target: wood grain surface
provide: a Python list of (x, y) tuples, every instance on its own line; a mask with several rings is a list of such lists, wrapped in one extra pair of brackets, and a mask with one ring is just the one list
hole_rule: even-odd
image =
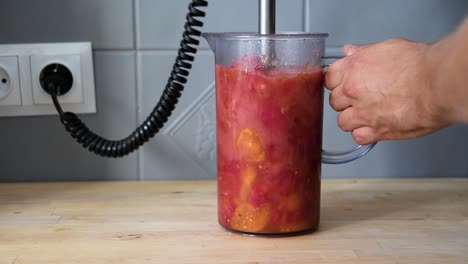
[(322, 208), (321, 225), (317, 232), (306, 235), (282, 238), (251, 237), (231, 233), (223, 229), (217, 223), (216, 206), (216, 183), (212, 181), (128, 182), (36, 183), (0, 184), (0, 264), (90, 263), (296, 263), (468, 263), (468, 179), (393, 179), (389, 180), (322, 180)]

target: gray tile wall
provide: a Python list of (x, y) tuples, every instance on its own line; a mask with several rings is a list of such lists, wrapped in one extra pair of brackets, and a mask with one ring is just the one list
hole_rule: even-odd
[[(155, 104), (164, 86), (179, 43), (188, 1), (142, 0), (42, 0), (3, 0), (0, 21), (0, 43), (19, 43), (92, 41), (94, 50), (98, 114), (83, 116), (88, 125), (96, 131), (113, 139), (125, 136), (143, 120)], [(33, 118), (0, 118), (0, 181), (58, 180), (163, 179), (215, 178), (214, 130), (213, 57), (204, 42), (185, 92), (174, 114), (164, 131), (139, 151), (123, 159), (106, 159), (94, 156), (81, 149), (63, 130), (56, 116)], [(329, 32), (329, 52), (337, 52), (339, 46), (347, 42), (366, 43), (397, 36), (423, 41), (433, 41), (452, 31), (468, 12), (468, 2), (464, 0), (379, 0), (364, 0), (343, 1), (335, 0), (278, 0), (278, 28), (282, 31), (314, 31)], [(323, 177), (366, 177), (449, 176), (468, 177), (468, 127), (459, 125), (449, 128), (422, 139), (380, 143), (371, 154), (360, 160), (346, 165), (324, 166)], [(257, 26), (257, 0), (212, 0), (207, 11), (205, 31), (255, 31)], [(325, 146), (335, 149), (349, 147), (352, 143), (349, 135), (339, 131), (335, 123), (336, 115), (327, 105), (324, 130)]]

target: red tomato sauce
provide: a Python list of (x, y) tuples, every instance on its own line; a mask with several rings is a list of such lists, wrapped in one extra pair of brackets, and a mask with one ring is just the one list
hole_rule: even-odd
[(323, 99), (323, 72), (319, 70), (307, 70), (284, 66), (267, 70), (260, 67), (247, 67), (240, 62), (229, 66), (216, 65), (217, 146), (218, 170), (218, 205), (219, 223), (227, 229), (251, 233), (276, 234), (298, 232), (316, 229), (319, 221), (320, 201), (320, 187)]

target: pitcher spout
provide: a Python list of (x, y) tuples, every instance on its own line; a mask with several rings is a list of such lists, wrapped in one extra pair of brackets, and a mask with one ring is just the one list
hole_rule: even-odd
[(216, 49), (216, 34), (210, 33), (202, 33), (202, 37), (205, 38), (209, 45), (209, 46), (214, 53)]

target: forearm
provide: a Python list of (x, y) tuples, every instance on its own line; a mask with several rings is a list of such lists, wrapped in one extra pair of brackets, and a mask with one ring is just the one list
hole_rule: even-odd
[(427, 54), (427, 65), (431, 88), (435, 95), (435, 104), (439, 106), (440, 114), (445, 116), (450, 123), (468, 123), (468, 28), (468, 18), (464, 22), (456, 31), (440, 41), (431, 45)]

